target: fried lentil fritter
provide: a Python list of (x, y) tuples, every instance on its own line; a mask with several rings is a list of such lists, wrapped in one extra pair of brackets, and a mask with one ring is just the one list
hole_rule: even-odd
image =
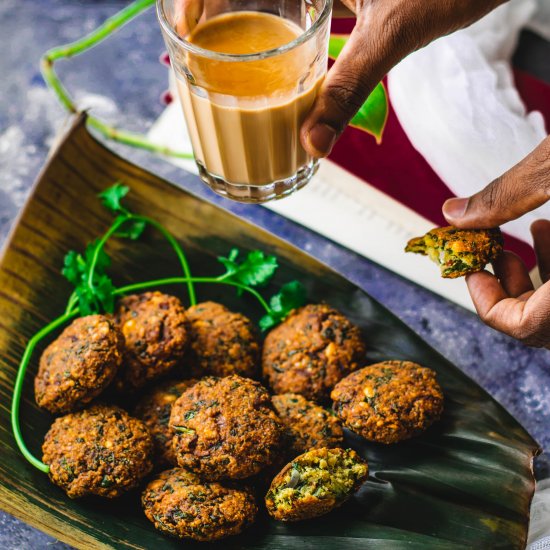
[(253, 324), (248, 318), (241, 314), (232, 312), (223, 305), (213, 302), (204, 302), (191, 307), (187, 311), (187, 316), (190, 322), (190, 351), (189, 356), (193, 376), (200, 377), (207, 375), (224, 376), (234, 374), (257, 379), (259, 369), (260, 349), (258, 336)]
[(272, 396), (272, 402), (279, 417), (285, 426), (293, 455), (297, 455), (313, 448), (328, 448), (337, 447), (343, 444), (343, 428), (340, 420), (322, 407), (308, 400), (298, 394), (284, 394)]
[(387, 361), (366, 367), (353, 373), (338, 383), (332, 392), (333, 406), (335, 412), (349, 429), (369, 440), (387, 444), (395, 443), (412, 437), (422, 432), (439, 419), (442, 413), (444, 398), (434, 372), (415, 363), (406, 361)]
[(123, 410), (115, 406), (95, 405), (88, 409), (57, 418), (46, 435), (43, 447), (43, 462), (50, 466), (49, 476), (53, 483), (61, 487), (69, 497), (74, 498), (90, 495), (96, 495), (110, 498), (119, 496), (124, 492), (137, 486), (140, 480), (152, 470), (153, 440), (146, 427), (141, 421), (131, 417)]
[(411, 239), (406, 246), (405, 251), (427, 255), (439, 266), (442, 278), (458, 278), (474, 272), (482, 271), (486, 265), (496, 259), (503, 249), (503, 238), (499, 228), (462, 230), (449, 225), (448, 227), (434, 228), (422, 237)]
[(323, 401), (328, 399), (332, 387), (341, 379), (359, 367), (365, 353), (365, 346), (361, 338), (360, 330), (342, 314), (326, 304), (306, 305), (295, 311), (281, 324), (270, 332), (265, 339), (262, 362), (264, 375), (275, 393), (298, 393), (309, 399), (316, 401)]
[(173, 406), (169, 425), (177, 432), (173, 439), (174, 449), (179, 466), (193, 471), (208, 480), (229, 479), (242, 479), (253, 475), (275, 461), (283, 433), (283, 428), (272, 407), (269, 394), (258, 382), (235, 375), (222, 378), (208, 377), (201, 380), (183, 393)]
[(134, 415), (144, 422), (153, 437), (155, 451), (154, 454), (154, 462), (157, 467), (176, 465), (177, 463), (172, 444), (172, 440), (174, 433), (169, 424), (170, 416), (173, 404), (182, 394), (186, 390), (198, 381), (195, 379), (178, 381), (167, 381), (158, 386), (142, 398), (135, 407)]
[(175, 468), (162, 473), (149, 483), (142, 495), (142, 503), (146, 517), (161, 531), (180, 538), (188, 538), (204, 542), (214, 541), (240, 533), (253, 522), (257, 513), (257, 508), (253, 495), (246, 489), (228, 487), (216, 482), (210, 483), (201, 481), (197, 475), (179, 468)]
[(125, 337), (126, 349), (123, 366), (115, 381), (118, 391), (131, 391), (141, 388), (148, 382), (171, 372), (183, 359), (188, 341), (188, 323), (184, 307), (178, 298), (157, 292), (147, 292), (142, 294), (124, 297), (118, 302), (115, 317), (116, 322)]
[(34, 382), (36, 403), (41, 407), (53, 413), (61, 413), (70, 412), (84, 406), (101, 393), (112, 381), (122, 362), (124, 341), (123, 336), (110, 319), (103, 315), (93, 315), (75, 319), (61, 334), (58, 338), (47, 347), (41, 357), (38, 372)]
[(275, 477), (265, 498), (266, 507), (270, 515), (279, 521), (296, 521), (308, 519), (326, 514), (346, 501), (353, 493), (357, 491), (368, 476), (368, 465), (355, 451), (338, 448), (332, 449), (323, 448), (311, 450), (297, 457), (290, 463)]

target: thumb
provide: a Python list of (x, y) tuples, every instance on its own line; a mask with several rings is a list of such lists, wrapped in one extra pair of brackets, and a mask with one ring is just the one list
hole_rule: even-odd
[(480, 228), (495, 227), (520, 217), (526, 213), (533, 210), (550, 200), (550, 137), (547, 137), (532, 153), (508, 171), (477, 193), (468, 198), (455, 198), (447, 200), (443, 206), (443, 214), (449, 223), (460, 228)]
[(367, 19), (359, 16), (355, 27), (348, 41), (327, 75), (312, 108), (302, 126), (301, 131), (301, 141), (303, 146), (310, 155), (317, 158), (327, 156), (330, 152), (337, 139), (385, 73), (374, 68), (381, 63), (374, 64), (372, 52), (372, 32), (365, 28)]

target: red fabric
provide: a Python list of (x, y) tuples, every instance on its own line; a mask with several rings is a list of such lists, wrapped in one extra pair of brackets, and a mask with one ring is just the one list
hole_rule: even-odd
[[(348, 128), (335, 147), (330, 157), (334, 161), (357, 176), (367, 181), (395, 199), (432, 221), (436, 225), (441, 225), (446, 223), (441, 213), (441, 206), (446, 199), (454, 195), (431, 168), (422, 155), (415, 149), (403, 130), (390, 104), (390, 110), (386, 127), (381, 145), (377, 145), (373, 137), (362, 131), (354, 128)], [(529, 111), (534, 110), (540, 111), (550, 126), (550, 86), (524, 72), (515, 71), (515, 76), (517, 88)], [(510, 236), (506, 236), (506, 247), (521, 256), (531, 269), (535, 264), (535, 258), (531, 246)], [(353, 27), (353, 20), (333, 20), (332, 33), (349, 33)]]

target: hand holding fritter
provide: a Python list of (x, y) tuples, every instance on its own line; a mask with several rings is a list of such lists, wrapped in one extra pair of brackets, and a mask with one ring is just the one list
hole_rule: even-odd
[[(544, 284), (535, 291), (527, 268), (520, 258), (506, 251), (494, 264), (495, 276), (485, 271), (467, 276), (467, 283), (474, 304), (482, 320), (490, 326), (514, 337), (529, 345), (550, 348), (550, 221), (538, 220), (531, 227), (541, 280)], [(516, 219), (547, 202), (550, 198), (550, 137), (548, 137), (526, 158), (481, 191), (469, 198), (451, 199), (445, 203), (443, 211), (448, 221), (457, 227), (464, 228), (475, 227), (479, 225), (494, 226)]]

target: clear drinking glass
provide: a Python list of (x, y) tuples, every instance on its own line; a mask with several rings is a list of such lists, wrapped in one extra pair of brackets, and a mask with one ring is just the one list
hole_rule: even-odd
[[(317, 169), (318, 161), (307, 154), (300, 143), (299, 131), (326, 73), (329, 29), (332, 0), (157, 0), (157, 12), (176, 78), (178, 89), (193, 147), (196, 162), (202, 179), (215, 191), (229, 198), (243, 202), (264, 202), (287, 195), (307, 184)], [(274, 33), (264, 28), (266, 45), (290, 32), (290, 40), (266, 50), (249, 51), (247, 41), (259, 40), (257, 34), (263, 28), (260, 24), (275, 16), (282, 17), (287, 28), (279, 32), (281, 19), (266, 21), (279, 25)], [(229, 40), (222, 52), (218, 43), (232, 27), (237, 36)], [(235, 18), (252, 17), (237, 28)]]

